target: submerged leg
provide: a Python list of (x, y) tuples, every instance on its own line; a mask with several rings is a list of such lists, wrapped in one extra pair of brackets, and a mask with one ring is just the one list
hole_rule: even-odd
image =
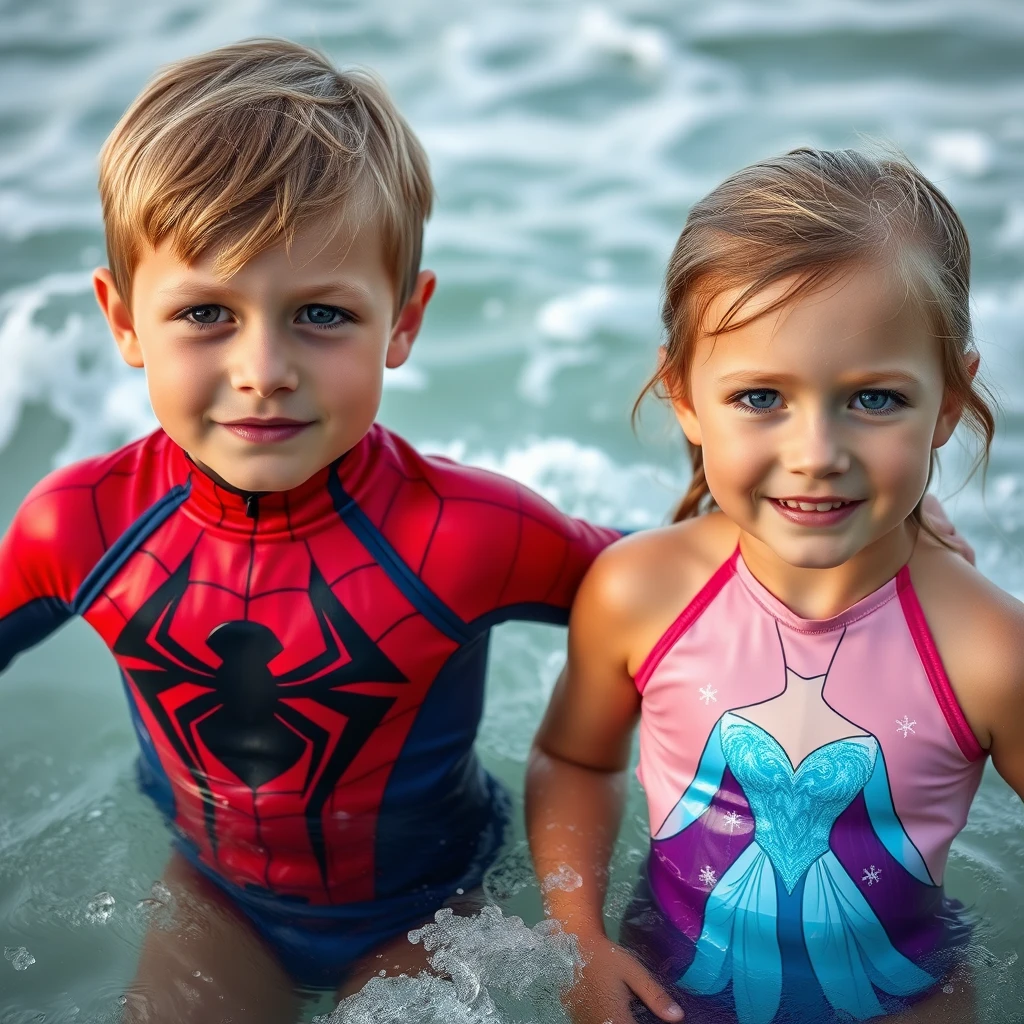
[[(353, 963), (344, 981), (337, 990), (336, 997), (339, 1001), (359, 991), (371, 978), (384, 972), (384, 976), (396, 976), (402, 974), (414, 976), (424, 971), (433, 973), (428, 962), (429, 953), (421, 943), (413, 943), (409, 941), (406, 930), (386, 941)], [(485, 902), (482, 890), (475, 890), (446, 902), (444, 906), (453, 909), (458, 916), (470, 916), (479, 912)], [(428, 919), (416, 927), (430, 923), (432, 919)]]
[(217, 887), (201, 875), (180, 853), (173, 854), (162, 880), (174, 899), (170, 922), (152, 922), (144, 939), (136, 976), (126, 994), (124, 1024), (217, 1024), (228, 1021), (241, 1024), (289, 1024), (298, 1018), (299, 1000), (287, 975), (244, 916)]

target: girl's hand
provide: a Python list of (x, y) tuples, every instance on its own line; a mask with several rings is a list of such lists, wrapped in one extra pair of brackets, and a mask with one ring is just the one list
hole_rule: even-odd
[(949, 543), (955, 551), (967, 560), (971, 565), (975, 565), (976, 559), (974, 549), (957, 531), (955, 525), (950, 521), (938, 499), (933, 494), (929, 493), (924, 496), (922, 507), (922, 512), (929, 526)]
[(577, 936), (584, 965), (577, 975), (577, 981), (564, 999), (573, 1024), (631, 1024), (636, 1020), (630, 1009), (631, 1001), (640, 1000), (660, 1019), (667, 1022), (683, 1021), (683, 1011), (643, 965), (623, 948), (602, 935)]

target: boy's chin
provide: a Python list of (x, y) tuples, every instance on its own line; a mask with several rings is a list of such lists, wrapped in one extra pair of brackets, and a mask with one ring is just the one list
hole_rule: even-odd
[(246, 459), (226, 458), (211, 454), (205, 459), (198, 453), (190, 453), (190, 457), (211, 477), (235, 490), (247, 493), (289, 491), (301, 485), (331, 462), (330, 458), (321, 464), (315, 459), (301, 458), (285, 455), (261, 455)]

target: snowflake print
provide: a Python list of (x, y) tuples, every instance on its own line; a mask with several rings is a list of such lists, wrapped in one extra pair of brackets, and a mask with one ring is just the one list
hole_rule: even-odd
[(737, 812), (731, 811), (725, 814), (724, 819), (725, 824), (729, 829), (731, 833), (734, 833), (736, 828), (742, 825), (743, 820), (741, 815)]
[(902, 733), (903, 738), (907, 738), (909, 733), (916, 733), (913, 727), (917, 724), (916, 720), (910, 720), (908, 715), (904, 715), (902, 720), (897, 720), (896, 723), (898, 731)]
[(699, 876), (700, 882), (707, 886), (712, 887), (716, 884), (717, 880), (716, 874), (710, 865), (707, 865), (701, 869)]
[(712, 702), (717, 702), (717, 690), (708, 685), (700, 689), (700, 698), (707, 706)]
[(881, 869), (872, 864), (869, 868), (864, 870), (862, 882), (866, 882), (868, 886), (872, 886), (876, 883), (880, 881)]

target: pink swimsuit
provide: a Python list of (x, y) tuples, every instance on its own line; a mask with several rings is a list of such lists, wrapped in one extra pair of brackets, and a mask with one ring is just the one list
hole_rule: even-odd
[[(985, 756), (956, 702), (905, 567), (889, 582), (839, 615), (826, 620), (805, 620), (794, 614), (755, 580), (737, 550), (670, 627), (640, 668), (635, 681), (642, 694), (640, 777), (648, 798), (652, 836), (649, 879), (652, 896), (667, 926), (672, 979), (686, 992), (725, 1006), (740, 1024), (772, 1024), (786, 1020), (870, 1019), (892, 1011), (932, 988), (939, 979), (938, 953), (964, 939), (965, 927), (941, 888), (950, 843), (963, 826), (982, 774)], [(851, 726), (846, 734), (819, 744), (798, 721), (787, 722), (787, 736), (803, 734), (799, 747), (810, 751), (796, 767), (776, 738), (756, 723), (756, 706), (796, 686), (812, 687)]]

